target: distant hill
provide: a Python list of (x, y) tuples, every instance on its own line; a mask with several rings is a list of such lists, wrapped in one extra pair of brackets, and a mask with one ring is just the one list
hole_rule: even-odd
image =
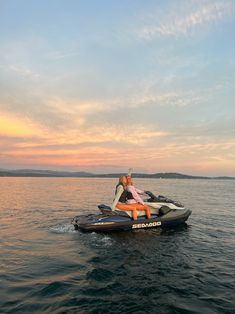
[(41, 170), (25, 169), (22, 169), (18, 170), (0, 170), (0, 176), (22, 177), (91, 177), (94, 175), (93, 174), (86, 172), (71, 172), (61, 171)]
[[(117, 178), (123, 175), (126, 175), (126, 173), (122, 173), (100, 174), (95, 174), (87, 172), (75, 172), (63, 171), (41, 170), (26, 169), (14, 170), (8, 170), (0, 169), (0, 177), (79, 177), (102, 178)], [(196, 176), (170, 172), (168, 173), (157, 173), (153, 174), (139, 173), (134, 173), (131, 175), (135, 178), (147, 178), (152, 179), (150, 178), (167, 179), (216, 179), (231, 180), (235, 180), (235, 177), (231, 177), (225, 176), (218, 177)]]
[[(170, 179), (211, 179), (211, 177), (197, 176), (188, 175), (177, 173), (157, 173), (153, 174), (137, 173), (133, 173), (132, 176), (136, 178), (158, 178), (163, 179), (161, 178)], [(95, 175), (95, 177), (101, 177), (114, 178), (119, 177), (123, 175), (125, 175), (125, 173), (113, 173), (109, 174), (103, 174)]]

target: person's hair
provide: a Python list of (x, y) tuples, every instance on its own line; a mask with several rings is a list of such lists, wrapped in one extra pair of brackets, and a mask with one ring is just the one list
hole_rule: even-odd
[(121, 176), (119, 179), (119, 183), (120, 183), (125, 187), (127, 184), (127, 177), (125, 176)]
[(127, 181), (127, 185), (132, 185), (133, 184), (132, 179), (132, 177), (130, 176), (128, 176), (126, 177)]

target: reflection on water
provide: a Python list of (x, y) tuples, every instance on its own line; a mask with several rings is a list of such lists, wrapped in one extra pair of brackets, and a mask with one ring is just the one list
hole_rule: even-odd
[(82, 233), (74, 231), (70, 222), (75, 215), (96, 212), (97, 203), (111, 203), (116, 183), (116, 179), (36, 178), (0, 178), (0, 248), (1, 252), (0, 259), (0, 313), (9, 313), (152, 313), (234, 313), (234, 281), (233, 277), (235, 266), (234, 240), (235, 236), (234, 225), (235, 181), (205, 180), (156, 180), (136, 179), (136, 185), (157, 194), (165, 195), (180, 201), (193, 210), (187, 225), (164, 229), (137, 230), (132, 232), (116, 232), (108, 234)]

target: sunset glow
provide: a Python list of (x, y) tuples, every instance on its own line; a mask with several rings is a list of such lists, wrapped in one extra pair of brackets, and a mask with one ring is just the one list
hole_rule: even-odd
[(22, 120), (13, 116), (12, 116), (1, 114), (0, 117), (0, 136), (14, 137), (18, 137), (20, 138), (24, 137), (28, 137), (37, 135), (38, 131), (36, 127), (26, 120)]

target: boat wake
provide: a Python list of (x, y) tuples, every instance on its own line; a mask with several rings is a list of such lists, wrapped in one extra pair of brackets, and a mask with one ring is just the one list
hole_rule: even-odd
[(50, 232), (62, 234), (60, 233), (76, 233), (76, 231), (74, 229), (73, 225), (66, 223), (68, 224), (57, 225), (50, 228)]

